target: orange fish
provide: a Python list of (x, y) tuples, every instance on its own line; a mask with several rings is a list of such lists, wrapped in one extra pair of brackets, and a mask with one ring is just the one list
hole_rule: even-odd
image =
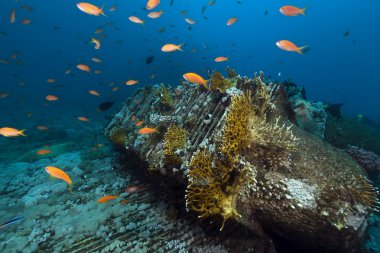
[(132, 115), (131, 117), (131, 121), (134, 121), (136, 117), (134, 116), (136, 115)]
[(90, 120), (88, 118), (81, 116), (77, 118), (79, 120), (84, 122), (88, 122)]
[(288, 16), (292, 16), (305, 15), (305, 12), (306, 8), (300, 8), (295, 6), (291, 6), (287, 5), (280, 8), (279, 10), (283, 15)]
[(107, 196), (104, 196), (97, 200), (99, 201), (96, 202), (100, 203), (104, 203), (107, 202), (111, 200), (113, 200), (119, 197), (120, 196), (109, 195), (105, 195)]
[(25, 130), (26, 129), (20, 130), (14, 128), (6, 127), (2, 127), (4, 128), (0, 128), (0, 135), (3, 135), (5, 137), (12, 137), (21, 136), (25, 136), (24, 132)]
[(81, 2), (82, 3), (78, 3), (77, 6), (80, 10), (90, 15), (92, 15), (99, 16), (100, 14), (104, 16), (106, 16), (103, 11), (103, 6), (100, 8), (96, 6), (89, 3)]
[(161, 11), (152, 12), (148, 13), (147, 17), (148, 15), (148, 17), (153, 19), (158, 18), (163, 14), (163, 13), (162, 9)]
[(182, 47), (183, 44), (178, 45), (172, 44), (164, 44), (166, 45), (162, 46), (161, 51), (166, 52), (171, 52), (176, 51), (180, 50), (178, 51), (183, 51), (181, 47)]
[(229, 19), (228, 20), (226, 24), (228, 26), (230, 26), (237, 22), (237, 18), (235, 17), (233, 17)]
[(155, 8), (160, 4), (160, 0), (149, 0), (146, 5), (146, 9), (149, 10), (151, 10)]
[(44, 98), (46, 98), (46, 100), (51, 101), (57, 101), (59, 98), (56, 96), (52, 95), (48, 95)]
[(193, 83), (197, 84), (202, 85), (207, 88), (207, 83), (209, 82), (202, 77), (195, 73), (188, 72), (190, 73), (185, 73), (183, 76), (183, 78), (187, 81), (191, 83)]
[(130, 16), (129, 19), (131, 22), (139, 24), (144, 24), (144, 21), (139, 18), (135, 16)]
[(117, 10), (117, 6), (115, 4), (113, 7), (112, 5), (109, 9), (109, 11), (111, 11), (112, 12)]
[(90, 59), (95, 62), (100, 63), (103, 61), (97, 57), (94, 57)]
[(132, 193), (138, 191), (144, 190), (145, 188), (145, 187), (140, 185), (136, 185), (134, 186), (130, 186), (125, 189), (125, 192), (128, 193)]
[(114, 87), (113, 86), (112, 91), (116, 91), (119, 90), (119, 87)]
[(140, 134), (150, 134), (158, 132), (159, 131), (155, 128), (150, 128), (146, 127), (141, 129), (137, 132)]
[(99, 50), (101, 46), (100, 41), (100, 40), (95, 38), (91, 38), (91, 39), (90, 43), (94, 43), (95, 44), (94, 49)]
[(90, 72), (90, 68), (86, 65), (82, 64), (78, 64), (77, 67), (79, 69), (83, 71)]
[(129, 80), (126, 82), (124, 83), (127, 85), (134, 85), (138, 83), (138, 80), (131, 80), (133, 79)]
[(136, 126), (138, 127), (142, 125), (143, 123), (144, 122), (140, 120), (136, 122)]
[(14, 24), (13, 23), (15, 22), (16, 18), (16, 11), (14, 8), (11, 12), (9, 19), (10, 23)]
[(190, 24), (192, 25), (196, 23), (195, 21), (189, 18), (185, 18), (185, 21)]
[(100, 96), (100, 94), (95, 90), (90, 90), (89, 93), (96, 96)]
[(277, 47), (278, 47), (283, 50), (292, 52), (296, 52), (300, 54), (304, 54), (306, 51), (308, 47), (308, 46), (299, 47), (297, 46), (293, 43), (287, 40), (283, 40), (276, 42)]
[(217, 57), (213, 60), (216, 62), (221, 62), (228, 61), (228, 57), (227, 57), (219, 56), (221, 57)]
[(49, 83), (52, 83), (57, 82), (55, 80), (50, 78), (51, 79), (47, 79), (48, 84)]
[(43, 149), (39, 150), (35, 153), (39, 155), (43, 155), (48, 154), (52, 152), (51, 150)]
[(65, 172), (58, 168), (51, 166), (47, 166), (46, 168), (45, 166), (45, 171), (51, 176), (62, 180), (66, 182), (69, 186), (69, 189), (71, 193), (72, 191), (72, 182), (70, 178)]
[(28, 25), (32, 23), (32, 20), (30, 19), (22, 19), (21, 22), (21, 24), (26, 25)]
[(48, 130), (48, 127), (47, 127), (43, 125), (40, 125), (36, 127), (37, 129), (43, 131)]

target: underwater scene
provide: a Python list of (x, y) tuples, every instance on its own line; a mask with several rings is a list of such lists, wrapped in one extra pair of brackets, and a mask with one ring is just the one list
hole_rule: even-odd
[(379, 201), (380, 171), (380, 46), (380, 0), (336, 0), (332, 1), (280, 0), (91, 0), (84, 2), (65, 0), (1, 0), (0, 8), (0, 253), (44, 252), (97, 253), (109, 252), (156, 253), (296, 253), (305, 252), (380, 253), (380, 224)]

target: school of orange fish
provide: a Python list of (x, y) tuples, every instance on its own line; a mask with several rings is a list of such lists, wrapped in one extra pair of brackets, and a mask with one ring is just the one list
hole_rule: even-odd
[[(99, 7), (90, 3), (81, 2), (76, 4), (79, 10), (87, 14), (97, 16), (107, 16), (104, 12), (104, 6)], [(72, 180), (67, 173), (60, 169), (52, 166), (48, 166), (44, 169), (50, 176), (65, 181), (68, 185), (71, 193)], [(288, 40), (281, 40), (275, 43), (277, 47), (283, 50), (303, 54), (307, 50), (308, 46), (304, 46), (300, 47)], [(190, 83), (197, 84), (202, 86), (208, 89), (208, 80), (195, 73), (190, 72), (183, 74), (183, 78)], [(280, 13), (289, 17), (304, 15), (306, 8), (301, 8), (294, 6), (286, 5), (279, 9)], [(147, 16), (152, 19), (156, 19), (162, 16), (164, 11), (152, 11), (159, 6), (161, 0), (148, 0), (145, 8), (150, 11)], [(7, 137), (27, 136), (24, 133), (25, 129), (20, 130), (10, 127), (2, 127), (0, 130), (0, 135)], [(178, 51), (183, 51), (182, 46), (185, 44), (175, 44), (167, 43), (161, 47), (161, 51), (167, 53)], [(157, 128), (143, 127), (138, 130), (138, 134), (152, 134), (158, 132)], [(105, 203), (120, 197), (116, 195), (106, 195), (98, 200), (98, 203)], [(134, 23), (144, 25), (145, 21), (136, 16), (129, 16), (128, 19)], [(98, 51), (101, 47), (101, 40), (92, 37), (90, 43), (94, 43), (94, 49)], [(86, 72), (91, 73), (90, 67), (85, 64), (78, 64), (76, 67), (80, 70)], [(143, 189), (142, 186), (130, 186), (124, 191), (131, 193)], [(9, 17), (9, 22), (13, 24), (16, 20), (16, 10), (13, 9)], [(232, 17), (227, 20), (226, 25), (229, 26), (233, 25), (238, 21), (238, 17)], [(49, 94), (44, 98), (50, 102), (60, 100), (57, 96)], [(218, 63), (230, 60), (225, 56), (218, 56), (213, 60)], [(50, 149), (40, 149), (36, 153), (43, 156), (52, 152)], [(125, 82), (125, 85), (136, 85), (140, 81), (131, 79)], [(20, 24), (27, 25), (32, 23), (32, 19), (22, 19)], [(185, 22), (191, 25), (197, 23), (192, 18), (185, 18)], [(95, 90), (88, 90), (89, 94), (96, 96), (100, 96), (99, 92)], [(77, 119), (84, 122), (90, 121), (90, 119), (80, 115)], [(43, 131), (49, 128), (40, 124), (36, 129)], [(143, 126), (143, 121), (139, 120), (134, 124), (138, 127)], [(102, 63), (101, 59), (93, 56), (92, 61)], [(9, 95), (8, 93), (0, 93), (0, 99)], [(49, 83), (56, 83), (52, 77), (46, 80)], [(117, 7), (113, 6), (109, 8), (110, 12), (116, 11)], [(31, 10), (31, 6), (23, 5), (23, 9)], [(125, 198), (119, 203), (124, 204), (128, 202)], [(209, 1), (209, 5), (214, 5), (216, 1)], [(94, 74), (100, 74), (101, 70), (95, 70)], [(72, 71), (70, 69), (65, 71), (66, 75)], [(133, 115), (131, 121), (133, 122), (137, 119)], [(96, 33), (101, 31), (96, 31)]]

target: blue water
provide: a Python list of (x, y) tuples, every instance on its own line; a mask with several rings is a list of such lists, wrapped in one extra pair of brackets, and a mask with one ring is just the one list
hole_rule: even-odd
[[(208, 6), (204, 13), (208, 20), (204, 19), (201, 10), (208, 1), (194, 1), (174, 0), (171, 7), (169, 1), (163, 1), (155, 10), (163, 10), (164, 14), (158, 19), (148, 19), (145, 7), (146, 1), (90, 1), (96, 5), (106, 4), (105, 13), (108, 17), (87, 15), (76, 7), (76, 1), (6, 1), (0, 3), (0, 31), (7, 34), (0, 37), (0, 59), (9, 59), (16, 50), (18, 55), (11, 65), (0, 64), (0, 91), (11, 94), (0, 101), (1, 123), (22, 128), (27, 122), (42, 120), (49, 116), (74, 118), (81, 116), (102, 120), (104, 115), (97, 113), (96, 108), (99, 103), (106, 101), (114, 101), (119, 104), (138, 87), (162, 82), (177, 86), (184, 72), (195, 72), (207, 77), (207, 70), (223, 70), (227, 65), (235, 68), (239, 74), (251, 76), (260, 69), (275, 80), (280, 72), (280, 80), (290, 79), (299, 85), (305, 85), (309, 99), (333, 103), (344, 102), (343, 112), (354, 117), (359, 113), (376, 120), (380, 119), (378, 111), (380, 107), (378, 77), (380, 51), (379, 46), (380, 34), (376, 28), (380, 23), (380, 2), (376, 0), (356, 1), (252, 1), (242, 0), (240, 5), (234, 0), (217, 1), (214, 6)], [(310, 45), (311, 51), (304, 55), (282, 51), (276, 47), (275, 42), (286, 38), (299, 46)], [(292, 4), (302, 7), (307, 6), (306, 16), (290, 17), (283, 16), (278, 10), (284, 4)], [(160, 49), (164, 43), (185, 43), (184, 52), (162, 53)], [(94, 50), (93, 45), (88, 43), (91, 37), (100, 37), (93, 33), (98, 28), (104, 29), (106, 38), (101, 39), (101, 50)], [(97, 75), (83, 72), (74, 67), (80, 63), (88, 64), (92, 70), (100, 69), (104, 73)], [(144, 26), (128, 21), (129, 15), (135, 15), (146, 21)], [(50, 93), (59, 97), (59, 101), (47, 103), (44, 97)], [(231, 61), (224, 63), (216, 63), (212, 60), (218, 56), (227, 56)], [(130, 79), (137, 79), (140, 83), (135, 86), (126, 86), (122, 83)], [(16, 22), (12, 25), (8, 19), (12, 9), (16, 9)], [(238, 17), (238, 22), (230, 27), (225, 24), (229, 17)], [(186, 16), (198, 22), (191, 27), (183, 20)], [(92, 88), (102, 93), (100, 98), (87, 93)], [(32, 19), (32, 25), (23, 25), (19, 22), (24, 18)], [(23, 3), (33, 7), (34, 11), (27, 11), (20, 8)], [(155, 57), (152, 64), (146, 65), (145, 58), (151, 55)], [(94, 55), (104, 60), (101, 64), (90, 61)], [(121, 88), (117, 91), (111, 91), (110, 83)], [(51, 85), (45, 81), (53, 77), (57, 82)], [(67, 69), (72, 69), (73, 76), (64, 74)], [(114, 4), (119, 8), (113, 12), (108, 11)], [(185, 17), (179, 13), (183, 10), (189, 11)], [(32, 112), (33, 118), (26, 118), (27, 112)], [(22, 60), (23, 65), (13, 64), (17, 60)], [(54, 84), (63, 84), (63, 87), (52, 88)], [(163, 33), (157, 31), (162, 27), (166, 28)], [(349, 36), (343, 36), (348, 29)], [(194, 54), (191, 49), (198, 49)], [(149, 79), (153, 73), (155, 78)]]

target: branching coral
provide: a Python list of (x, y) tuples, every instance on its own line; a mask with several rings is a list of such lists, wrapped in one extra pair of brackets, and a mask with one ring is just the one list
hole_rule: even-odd
[(234, 195), (223, 191), (224, 187), (222, 178), (223, 176), (223, 171), (217, 168), (212, 168), (212, 161), (210, 152), (206, 150), (200, 151), (198, 150), (193, 156), (190, 163), (189, 180), (186, 197), (186, 204), (188, 208), (200, 214), (199, 218), (209, 217), (215, 215), (221, 215), (223, 218), (223, 222), (220, 230), (223, 229), (225, 221), (230, 218), (236, 218), (240, 216), (234, 208), (235, 202)]
[(179, 162), (179, 157), (174, 153), (177, 149), (185, 147), (186, 143), (186, 134), (187, 136), (186, 130), (177, 126), (178, 125), (171, 124), (168, 128), (164, 138), (164, 148), (163, 153), (165, 157), (166, 163), (173, 164), (178, 164)]
[(243, 94), (232, 98), (232, 103), (228, 110), (226, 118), (226, 122), (223, 129), (222, 136), (222, 140), (221, 151), (222, 155), (226, 158), (226, 161), (231, 167), (237, 158), (240, 150), (248, 144), (250, 139), (250, 135), (249, 126), (250, 120), (254, 114), (251, 94), (252, 93), (248, 92)]
[(222, 93), (225, 93), (227, 89), (231, 87), (231, 83), (221, 75), (221, 73), (217, 71), (215, 71), (211, 77), (209, 90), (218, 90)]

